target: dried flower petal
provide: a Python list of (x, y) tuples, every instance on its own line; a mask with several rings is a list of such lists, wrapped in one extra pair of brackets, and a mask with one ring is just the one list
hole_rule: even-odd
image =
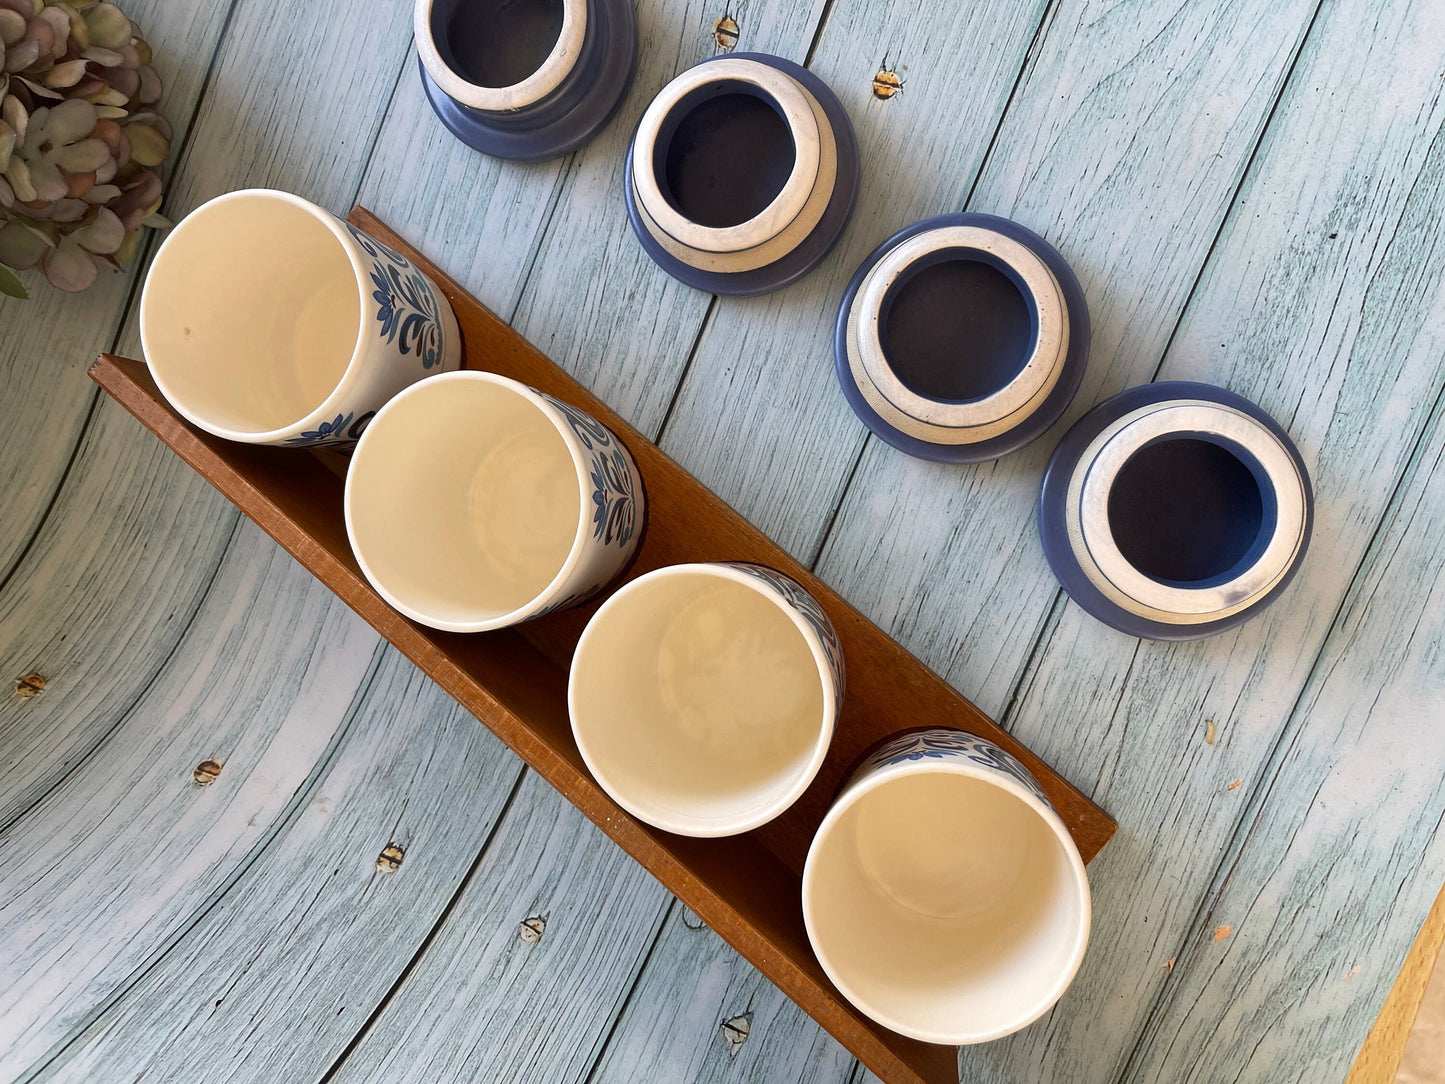
[(46, 253), (41, 260), (41, 268), (48, 281), (57, 288), (67, 292), (81, 292), (90, 287), (97, 277), (98, 269), (91, 257), (74, 241), (68, 239), (56, 248)]
[(37, 194), (31, 182), (29, 170), (24, 160), (14, 155), (7, 168), (5, 175), (18, 199), (22, 202), (32, 202), (37, 198)]
[(27, 269), (33, 267), (49, 249), (36, 235), (18, 223), (12, 222), (0, 227), (0, 262), (15, 269)]
[(15, 130), (6, 122), (0, 119), (0, 172), (7, 167), (17, 141)]
[(27, 20), (21, 14), (7, 8), (0, 8), (0, 42), (7, 46), (15, 45), (22, 41), (25, 36), (27, 28)]
[(69, 173), (82, 173), (96, 170), (110, 158), (110, 151), (104, 142), (98, 139), (89, 138), (81, 140), (54, 151), (52, 158), (57, 167)]
[(45, 74), (44, 81), (47, 86), (54, 88), (64, 88), (71, 87), (79, 83), (86, 73), (86, 61), (82, 58), (58, 64)]
[(41, 42), (30, 40), (19, 45), (7, 48), (4, 60), (3, 71), (10, 73), (18, 72), (28, 68), (38, 60), (42, 51)]
[(119, 8), (109, 3), (101, 3), (85, 12), (83, 16), (89, 30), (91, 43), (105, 48), (118, 49), (129, 43), (132, 33), (132, 28), (129, 20)]
[(94, 208), (82, 199), (74, 198), (66, 198), (55, 201), (50, 205), (47, 217), (49, 221), (60, 223), (78, 222), (82, 219)]
[(0, 175), (0, 208), (7, 209), (13, 207), (15, 200), (13, 189), (3, 175)]
[(121, 188), (112, 184), (97, 183), (82, 197), (87, 203), (99, 205), (107, 204), (121, 195)]
[(131, 123), (125, 127), (125, 134), (130, 142), (132, 159), (144, 167), (155, 167), (164, 162), (169, 153), (169, 142), (155, 129), (145, 124)]
[(14, 95), (6, 95), (0, 105), (0, 119), (4, 120), (16, 134), (17, 143), (24, 143), (28, 121), (28, 114), (24, 107)]
[(113, 67), (121, 65), (123, 59), (120, 53), (112, 50), (92, 45), (82, 51), (82, 56), (85, 60), (92, 61), (106, 67)]
[[(57, 145), (68, 144), (84, 138), (94, 129), (97, 121), (95, 106), (82, 99), (70, 99), (51, 108), (43, 125), (47, 138)], [(35, 113), (37, 122), (44, 110)]]

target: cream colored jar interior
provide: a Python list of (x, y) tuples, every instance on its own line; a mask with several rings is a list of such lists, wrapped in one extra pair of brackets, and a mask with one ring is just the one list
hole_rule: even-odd
[(1005, 1034), (1031, 1021), (1057, 999), (1075, 971), (1088, 931), (1087, 903), (1065, 846), (1039, 812), (1013, 792), (971, 775), (938, 770), (895, 773), (861, 794), (824, 828), (809, 859), (804, 898), (810, 936), (826, 969), (853, 1003), (877, 1020), (907, 1035), (939, 1043), (975, 1042)]
[(352, 544), (370, 580), (392, 604), (414, 618), (441, 628), (507, 622), (508, 616), (534, 602), (559, 577), (583, 541), (582, 486), (572, 452), (549, 415), (522, 393), (508, 386), (457, 375), (425, 379), (403, 393), (376, 417), (353, 456), (348, 475), (347, 515)]
[(745, 830), (774, 816), (794, 800), (811, 780), (831, 732), (831, 710), (817, 657), (789, 612), (769, 594), (720, 572), (678, 570), (630, 584), (595, 615), (574, 657), (569, 695), (574, 731), (590, 768), (619, 804), (651, 824), (684, 834), (715, 835)]
[(276, 194), (250, 193), (209, 203), (185, 219), (166, 240), (150, 270), (141, 303), (141, 331), (147, 361), (160, 388), (178, 410), (207, 429), (253, 437), (294, 426), (322, 406), (341, 381), (357, 349), (360, 331), (360, 286), (346, 248), (315, 211)]

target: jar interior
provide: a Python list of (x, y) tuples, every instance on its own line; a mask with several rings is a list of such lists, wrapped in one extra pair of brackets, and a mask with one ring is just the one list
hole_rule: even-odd
[(750, 84), (728, 79), (695, 90), (680, 101), (659, 130), (653, 167), (664, 197), (686, 219), (712, 229), (737, 226), (761, 214), (780, 195), (796, 163), (796, 149), (788, 124), (772, 99)]
[(1032, 299), (1009, 267), (988, 254), (971, 250), (947, 250), (932, 254), (906, 270), (885, 294), (880, 311), (880, 339), (889, 367), (909, 390), (928, 399), (960, 402), (980, 399), (1000, 391), (1020, 374), (1033, 351), (1037, 335), (1037, 315)]
[(1262, 483), (1262, 469), (1245, 451), (1227, 443), (1191, 435), (1163, 439), (1144, 446), (1123, 463), (1109, 491), (1108, 522), (1119, 552), (1139, 571), (1157, 581), (1175, 586), (1204, 587), (1231, 580), (1257, 560), (1274, 528), (1275, 510), (1267, 482)]
[(438, 53), (450, 69), (475, 86), (498, 89), (518, 85), (540, 69), (559, 41), (564, 15), (564, 0), (437, 0), (432, 9), (431, 28)]

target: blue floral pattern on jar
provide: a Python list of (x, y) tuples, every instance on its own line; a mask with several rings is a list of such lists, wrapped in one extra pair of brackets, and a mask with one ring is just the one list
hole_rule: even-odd
[(728, 565), (763, 582), (782, 595), (789, 605), (802, 616), (818, 635), (836, 686), (836, 700), (841, 703), (844, 693), (846, 678), (844, 657), (835, 628), (815, 598), (791, 577), (765, 566), (744, 562), (733, 562)]
[(636, 533), (638, 510), (637, 484), (631, 459), (607, 428), (587, 414), (550, 396), (542, 395), (563, 414), (589, 456), (589, 477), (593, 490), (591, 497), (592, 506), (593, 538), (605, 545), (614, 545), (626, 549)]
[(352, 425), (353, 413), (337, 414), (334, 420), (320, 422), (316, 429), (304, 431), (300, 434), (286, 439), (285, 444), (289, 446), (302, 446), (356, 439), (348, 434), (348, 430)]
[(415, 354), (427, 371), (442, 363), (445, 347), (439, 300), (430, 283), (403, 255), (348, 223), (347, 227), (363, 251), (374, 260), (369, 277), (375, 288), (371, 295), (377, 306), (376, 320), (380, 325), (380, 337), (388, 343), (395, 343), (402, 355)]
[(934, 759), (962, 758), (970, 762), (1003, 773), (1017, 782), (1052, 809), (1052, 804), (1032, 774), (1017, 759), (994, 743), (959, 730), (941, 728), (904, 733), (892, 738), (868, 756), (848, 780), (847, 787), (875, 770), (898, 764)]

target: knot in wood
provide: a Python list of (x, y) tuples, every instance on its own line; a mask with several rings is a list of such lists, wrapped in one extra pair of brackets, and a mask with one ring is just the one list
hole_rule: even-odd
[(872, 81), (872, 92), (875, 98), (886, 101), (891, 99), (900, 92), (903, 86), (903, 82), (895, 71), (887, 68), (885, 60), (885, 66), (874, 77)]
[(39, 673), (30, 673), (18, 679), (15, 685), (15, 694), (23, 698), (31, 698), (43, 691), (47, 679)]
[(221, 772), (223, 766), (221, 762), (212, 758), (208, 758), (199, 763), (193, 770), (193, 781), (200, 786), (206, 786), (214, 782)]
[(721, 51), (731, 51), (736, 45), (739, 37), (740, 29), (738, 24), (730, 13), (725, 13), (714, 23), (714, 37), (716, 45)]
[(728, 1044), (729, 1057), (735, 1057), (743, 1044), (747, 1041), (750, 1034), (750, 1028), (753, 1015), (750, 1010), (726, 1020), (721, 1025), (721, 1031)]

